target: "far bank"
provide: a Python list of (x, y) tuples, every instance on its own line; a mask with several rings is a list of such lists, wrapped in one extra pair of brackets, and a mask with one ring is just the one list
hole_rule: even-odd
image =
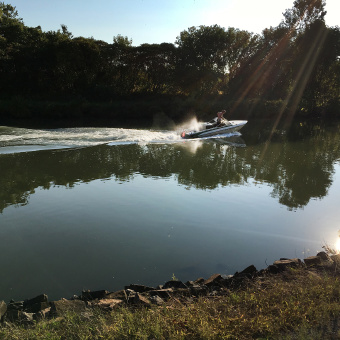
[(336, 103), (326, 108), (319, 108), (310, 113), (304, 108), (289, 107), (284, 100), (272, 100), (246, 99), (238, 101), (231, 100), (223, 96), (208, 96), (204, 97), (184, 96), (173, 96), (135, 95), (124, 97), (114, 98), (110, 101), (100, 102), (96, 101), (92, 102), (80, 97), (66, 100), (41, 100), (18, 96), (6, 99), (0, 99), (0, 125), (35, 128), (46, 127), (46, 128), (91, 126), (102, 127), (139, 127), (143, 128), (152, 127), (168, 129), (174, 125), (182, 123), (194, 117), (201, 121), (211, 120), (217, 112), (223, 109), (227, 110), (225, 117), (230, 120), (248, 120), (260, 118), (285, 121), (300, 117), (304, 119), (333, 119), (340, 116), (340, 104)]

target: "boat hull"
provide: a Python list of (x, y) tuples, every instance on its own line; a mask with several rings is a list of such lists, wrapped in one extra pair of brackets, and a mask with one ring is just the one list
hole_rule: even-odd
[(237, 121), (230, 121), (230, 125), (209, 128), (199, 131), (193, 131), (186, 133), (182, 133), (182, 138), (187, 139), (198, 138), (209, 137), (223, 134), (236, 132), (240, 130), (247, 122), (248, 121), (235, 120)]

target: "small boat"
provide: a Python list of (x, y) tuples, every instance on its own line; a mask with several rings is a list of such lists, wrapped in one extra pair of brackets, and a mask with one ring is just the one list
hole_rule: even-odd
[(246, 120), (239, 120), (229, 121), (226, 119), (222, 119), (218, 125), (217, 121), (217, 117), (208, 122), (201, 123), (198, 130), (188, 131), (189, 132), (183, 131), (181, 137), (184, 139), (198, 138), (209, 137), (229, 133), (236, 132), (240, 130), (247, 122)]

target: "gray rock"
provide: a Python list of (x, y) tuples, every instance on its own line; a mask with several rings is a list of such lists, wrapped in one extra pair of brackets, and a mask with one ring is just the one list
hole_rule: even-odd
[(280, 260), (274, 261), (273, 265), (278, 267), (280, 271), (286, 270), (288, 268), (295, 268), (301, 265), (302, 264), (301, 260), (296, 258), (292, 259), (281, 258)]
[(150, 300), (141, 294), (139, 293), (135, 293), (135, 295), (129, 298), (128, 302), (131, 304), (145, 307), (149, 307), (151, 304)]
[(39, 302), (41, 303), (36, 303), (28, 306), (23, 310), (26, 312), (33, 313), (37, 313), (45, 309), (50, 307), (49, 303), (47, 302)]
[(166, 282), (163, 288), (164, 289), (171, 288), (175, 289), (182, 288), (188, 288), (184, 283), (178, 280), (171, 280), (167, 282)]
[(205, 280), (203, 280), (205, 279), (201, 277), (197, 279), (193, 282), (196, 284), (203, 284)]
[(68, 300), (82, 300), (80, 299), (82, 298), (77, 295), (72, 295), (72, 297)]
[(105, 299), (117, 299), (121, 300), (125, 302), (127, 301), (127, 295), (125, 290), (121, 290), (119, 291), (113, 292), (106, 294)]
[(248, 278), (249, 279), (255, 276), (257, 272), (257, 270), (255, 266), (254, 265), (250, 265), (242, 271), (240, 272), (236, 272), (233, 279), (235, 280), (239, 280), (244, 278)]
[(189, 287), (191, 294), (195, 296), (206, 296), (208, 293), (208, 287), (203, 285), (194, 285), (190, 287)]
[(305, 264), (309, 267), (310, 266), (314, 266), (321, 265), (322, 262), (321, 257), (317, 256), (311, 256), (309, 257), (304, 259)]
[(331, 269), (335, 269), (337, 266), (336, 262), (325, 252), (323, 251), (316, 254), (318, 255), (316, 256), (321, 258), (322, 265), (326, 270), (326, 268)]
[(46, 294), (42, 294), (34, 298), (25, 300), (23, 303), (24, 310), (27, 306), (32, 305), (33, 305), (37, 303), (48, 302), (48, 296)]
[(30, 313), (24, 312), (21, 310), (17, 310), (13, 309), (11, 310), (7, 310), (5, 317), (5, 319), (11, 322), (18, 323), (28, 323), (33, 322), (33, 317), (34, 313)]
[(23, 307), (24, 301), (20, 301), (14, 302), (12, 299), (11, 301), (7, 306), (7, 311), (13, 311), (11, 310), (22, 311), (23, 309)]
[(84, 301), (90, 301), (96, 299), (101, 299), (105, 298), (105, 297), (109, 292), (105, 290), (93, 291), (87, 290), (83, 290), (82, 293), (81, 299)]
[(136, 293), (136, 292), (130, 289), (126, 289), (125, 292), (126, 292), (127, 300), (129, 300), (129, 299), (134, 297)]
[(219, 296), (221, 295), (221, 291), (223, 290), (212, 290), (212, 291), (208, 293), (208, 296), (214, 297)]
[(33, 320), (34, 313), (21, 312), (20, 319), (21, 322), (25, 322), (26, 324), (26, 322), (30, 323), (34, 321)]
[(257, 273), (257, 270), (255, 266), (254, 265), (250, 265), (241, 272), (239, 273), (242, 274), (249, 274), (253, 276), (254, 275)]
[(34, 314), (34, 319), (38, 321), (49, 318), (51, 313), (50, 314), (51, 307), (48, 307), (48, 308), (41, 310), (38, 312)]
[(36, 313), (44, 309), (49, 308), (48, 297), (46, 294), (42, 294), (34, 298), (27, 300), (26, 299), (23, 303), (23, 308), (25, 312), (34, 313)]
[(224, 281), (223, 286), (230, 289), (237, 289), (241, 287), (249, 281), (249, 274), (235, 274), (233, 277)]
[(221, 281), (223, 281), (223, 279), (221, 275), (219, 274), (213, 274), (213, 275), (208, 278), (208, 279), (204, 281), (204, 285), (208, 287), (213, 286), (218, 286)]
[(86, 306), (84, 301), (78, 300), (69, 300), (64, 299), (57, 301), (53, 301), (49, 304), (51, 304), (51, 314), (54, 316), (63, 316), (65, 313), (70, 312), (81, 313), (86, 311)]
[(151, 296), (150, 299), (149, 299), (152, 304), (156, 304), (156, 305), (160, 306), (164, 304), (164, 300), (159, 296), (157, 295), (153, 295), (155, 296)]
[(12, 310), (7, 309), (7, 311), (4, 317), (6, 321), (15, 322), (19, 320), (22, 312), (21, 310), (10, 309)]
[(156, 289), (154, 288), (142, 285), (136, 284), (130, 284), (129, 286), (125, 286), (125, 290), (130, 289), (136, 292), (142, 293), (150, 291)]
[(158, 296), (162, 298), (163, 300), (167, 300), (170, 299), (171, 295), (172, 295), (173, 291), (170, 287), (169, 289), (161, 289), (147, 292), (151, 296)]
[(281, 272), (282, 272), (282, 268), (281, 270), (278, 266), (274, 265), (269, 265), (267, 268), (268, 273), (273, 274), (277, 274)]
[(322, 261), (329, 261), (333, 262), (333, 260), (331, 258), (326, 252), (322, 251), (322, 252), (317, 253), (317, 256), (321, 258)]
[(123, 301), (118, 299), (100, 299), (102, 300), (97, 300), (92, 302), (88, 302), (91, 304), (91, 307), (97, 307), (104, 310), (109, 311), (113, 310), (114, 309), (123, 304)]
[(191, 295), (190, 290), (189, 288), (180, 288), (173, 290), (172, 295), (172, 296), (181, 297), (189, 297)]

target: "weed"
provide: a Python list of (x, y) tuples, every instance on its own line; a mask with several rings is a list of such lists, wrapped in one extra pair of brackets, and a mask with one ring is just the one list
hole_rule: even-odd
[(236, 290), (227, 295), (216, 297), (204, 297), (196, 298), (193, 302), (184, 304), (172, 299), (162, 307), (154, 306), (147, 309), (131, 309), (125, 306), (110, 312), (94, 310), (91, 317), (87, 318), (74, 314), (67, 314), (63, 318), (41, 321), (28, 327), (10, 324), (3, 324), (0, 328), (0, 338), (5, 340), (20, 339), (254, 339), (287, 339), (334, 338), (339, 335), (340, 326), (340, 281), (337, 276), (324, 273), (312, 274), (307, 270), (303, 269), (293, 269), (279, 275), (262, 278), (243, 289)]

